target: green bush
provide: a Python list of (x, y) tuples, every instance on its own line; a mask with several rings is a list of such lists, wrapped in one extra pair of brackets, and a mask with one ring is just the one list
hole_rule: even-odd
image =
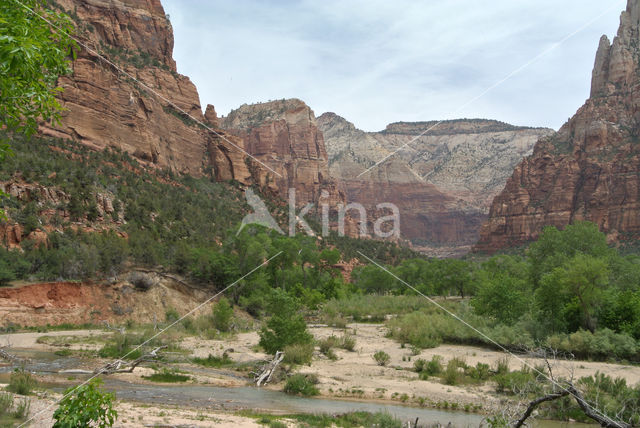
[(295, 374), (288, 378), (284, 388), (284, 392), (295, 395), (310, 396), (318, 395), (319, 391), (315, 385), (317, 384), (317, 378), (311, 375)]
[(115, 395), (103, 392), (100, 388), (102, 382), (99, 378), (95, 378), (87, 383), (78, 387), (68, 389), (58, 408), (54, 413), (53, 418), (55, 421), (53, 428), (67, 428), (86, 427), (90, 426), (98, 428), (108, 428), (113, 426), (117, 417), (117, 412), (113, 407)]
[(283, 348), (284, 355), (283, 362), (290, 364), (305, 365), (310, 364), (313, 356), (314, 348), (313, 344), (309, 343), (303, 344), (296, 344), (288, 345)]
[(563, 334), (550, 336), (547, 340), (547, 346), (556, 350), (573, 354), (578, 358), (607, 359), (612, 357), (622, 359), (635, 359), (640, 353), (640, 345), (629, 335), (625, 333), (617, 333), (608, 329), (601, 329), (593, 333), (589, 331), (581, 330), (567, 335)]
[(460, 382), (461, 378), (461, 373), (459, 369), (459, 363), (455, 359), (448, 362), (443, 374), (443, 380), (445, 384), (450, 385), (456, 385)]
[(140, 335), (115, 333), (105, 345), (98, 351), (98, 355), (103, 358), (121, 358), (127, 355), (127, 357), (133, 359), (138, 358), (142, 355), (142, 351), (139, 349), (133, 350), (139, 344), (143, 343), (143, 339)]
[(32, 374), (28, 372), (23, 369), (16, 369), (11, 375), (9, 384), (7, 389), (10, 391), (20, 395), (29, 395), (32, 393), (33, 389), (37, 387), (37, 381)]
[(423, 359), (419, 359), (414, 362), (414, 368), (416, 372), (420, 373), (420, 379), (427, 380), (431, 376), (436, 376), (442, 373), (443, 368), (442, 361), (442, 357), (438, 355), (434, 355), (430, 361), (427, 361)]
[(142, 376), (142, 378), (155, 382), (170, 383), (178, 383), (190, 381), (191, 377), (180, 373), (174, 370), (164, 368), (160, 371), (152, 374), (148, 376)]
[(233, 360), (229, 358), (226, 352), (220, 357), (209, 354), (207, 358), (199, 358), (197, 357), (192, 359), (193, 363), (206, 367), (217, 368), (228, 366), (233, 364)]
[(336, 346), (342, 349), (344, 349), (348, 351), (353, 352), (355, 348), (356, 342), (355, 338), (350, 335), (346, 334), (340, 338)]
[(465, 374), (471, 378), (478, 381), (487, 381), (491, 376), (490, 365), (478, 362), (475, 367), (469, 367), (465, 370)]
[(390, 360), (390, 355), (383, 351), (376, 351), (378, 352), (374, 353), (373, 357), (377, 364), (381, 366), (385, 366), (388, 364)]
[(278, 351), (283, 351), (286, 346), (297, 344), (307, 344), (312, 343), (313, 337), (307, 330), (306, 322), (301, 314), (297, 312), (298, 308), (297, 302), (285, 292), (281, 290), (273, 290), (270, 305), (273, 315), (267, 322), (260, 332), (260, 340), (259, 344), (270, 354), (274, 354)]
[(229, 332), (231, 329), (233, 318), (233, 309), (226, 298), (222, 297), (214, 307), (212, 312), (213, 319), (213, 323), (215, 328), (222, 332)]
[(522, 370), (501, 374), (495, 376), (496, 386), (496, 392), (502, 393), (517, 394), (524, 390), (527, 385), (535, 381), (535, 378), (529, 370), (523, 370)]

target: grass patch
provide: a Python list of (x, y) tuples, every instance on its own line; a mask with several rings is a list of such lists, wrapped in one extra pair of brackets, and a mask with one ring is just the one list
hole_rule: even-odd
[(328, 428), (332, 427), (349, 428), (368, 427), (391, 428), (402, 428), (402, 422), (387, 413), (381, 412), (374, 413), (364, 412), (352, 412), (338, 415), (314, 414), (270, 415), (272, 414), (257, 413), (252, 411), (243, 411), (238, 413), (243, 416), (255, 418), (257, 422), (270, 427), (275, 427), (286, 426), (283, 421), (296, 421), (298, 426), (302, 426), (310, 428)]
[(289, 364), (302, 365), (306, 365), (310, 364), (313, 356), (314, 347), (312, 343), (308, 344), (294, 344), (285, 346), (283, 350), (284, 354), (283, 362)]
[(142, 378), (149, 380), (153, 382), (170, 383), (180, 383), (189, 381), (191, 378), (190, 376), (183, 374), (174, 370), (163, 369), (160, 371), (148, 376), (142, 376)]
[(288, 378), (284, 388), (284, 392), (294, 395), (311, 396), (319, 395), (319, 391), (316, 386), (318, 382), (317, 378), (313, 375), (295, 374)]
[(30, 412), (31, 402), (29, 399), (25, 398), (17, 400), (10, 394), (5, 392), (0, 394), (0, 427), (11, 427), (16, 426), (25, 421)]
[(23, 395), (30, 395), (37, 386), (38, 382), (32, 374), (22, 369), (16, 369), (11, 375), (9, 384), (7, 390), (16, 394)]
[(347, 317), (352, 319), (356, 322), (382, 322), (386, 320), (388, 315), (399, 315), (409, 313), (418, 310), (424, 306), (424, 299), (419, 296), (389, 296), (367, 295), (353, 295), (348, 298), (328, 301), (322, 308), (322, 317), (325, 322), (332, 324), (345, 324), (339, 321)]
[(207, 358), (193, 358), (192, 361), (194, 363), (204, 367), (215, 368), (227, 367), (234, 364), (234, 361), (228, 357), (226, 352), (220, 357), (210, 354), (209, 354)]

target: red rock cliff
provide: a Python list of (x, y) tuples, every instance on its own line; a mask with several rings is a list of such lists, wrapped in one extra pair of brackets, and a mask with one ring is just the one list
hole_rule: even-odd
[(590, 98), (554, 137), (541, 139), (536, 145), (533, 154), (518, 165), (503, 191), (493, 201), (488, 220), (483, 227), (476, 250), (490, 252), (502, 248), (521, 244), (535, 239), (545, 225), (561, 227), (576, 221), (585, 220), (594, 222), (612, 238), (640, 238), (640, 0), (629, 0), (626, 11), (622, 13), (618, 33), (612, 44), (605, 35), (600, 41), (594, 66)]
[[(244, 159), (245, 155), (232, 145), (242, 146), (243, 142), (233, 137), (207, 131), (172, 106), (168, 99), (199, 121), (205, 121), (196, 88), (188, 77), (178, 74), (172, 57), (173, 43), (172, 28), (159, 0), (131, 0), (119, 1), (97, 0), (57, 0), (55, 6), (64, 10), (74, 19), (79, 37), (91, 50), (80, 47), (77, 58), (73, 63), (73, 74), (61, 79), (60, 84), (64, 89), (60, 99), (65, 110), (60, 126), (43, 126), (43, 134), (73, 139), (96, 148), (116, 147), (131, 153), (142, 161), (156, 166), (194, 175), (211, 173), (221, 180), (233, 179), (250, 184), (251, 178)], [(99, 58), (96, 51), (126, 71), (127, 76)], [(130, 76), (144, 83), (150, 90), (136, 83)]]
[[(303, 101), (296, 99), (290, 99), (242, 106), (220, 120), (222, 127), (228, 132), (242, 139), (248, 152), (274, 170), (272, 172), (263, 167), (257, 175), (260, 184), (267, 187), (286, 198), (290, 188), (296, 190), (296, 201), (298, 206), (311, 202), (318, 208), (320, 204), (327, 204), (330, 208), (331, 213), (336, 214), (338, 204), (346, 204), (346, 195), (337, 182), (329, 176), (328, 160), (322, 132), (318, 129), (314, 113)], [(352, 234), (352, 228), (347, 224), (347, 233)]]

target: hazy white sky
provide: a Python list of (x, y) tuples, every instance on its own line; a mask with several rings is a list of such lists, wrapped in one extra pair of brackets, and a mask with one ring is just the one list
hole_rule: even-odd
[[(175, 38), (174, 56), (180, 72), (189, 76), (198, 87), (203, 107), (210, 103), (223, 115), (242, 104), (294, 97), (304, 100), (318, 114), (332, 110), (362, 129), (376, 132), (392, 122), (462, 118), (491, 118), (519, 125), (559, 127), (581, 106), (589, 94), (591, 72), (600, 35), (605, 34), (613, 38), (626, 0), (307, 0), (162, 0), (173, 25)], [(485, 90), (607, 10), (589, 26), (464, 109), (460, 108)]]

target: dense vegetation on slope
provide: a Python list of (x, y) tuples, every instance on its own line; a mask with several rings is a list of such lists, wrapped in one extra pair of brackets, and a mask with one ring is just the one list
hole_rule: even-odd
[[(25, 236), (34, 231), (47, 229), (49, 242), (45, 245), (27, 241), (20, 244), (24, 252), (0, 249), (0, 280), (4, 282), (14, 279), (52, 280), (59, 279), (91, 279), (111, 277), (123, 271), (128, 263), (157, 267), (187, 275), (211, 288), (220, 288), (237, 279), (280, 250), (284, 253), (268, 268), (268, 279), (257, 273), (251, 280), (256, 284), (271, 284), (284, 288), (297, 289), (296, 295), (306, 294), (305, 302), (312, 307), (323, 298), (308, 289), (318, 289), (325, 298), (336, 297), (344, 285), (332, 267), (342, 258), (356, 257), (359, 250), (393, 264), (417, 253), (388, 242), (360, 241), (333, 235), (322, 241), (302, 235), (290, 238), (256, 227), (246, 228), (236, 235), (242, 217), (248, 211), (241, 188), (234, 182), (223, 183), (207, 178), (195, 178), (146, 168), (126, 153), (113, 149), (94, 151), (80, 144), (61, 140), (34, 138), (30, 139), (14, 138), (12, 143), (15, 155), (0, 164), (0, 181), (57, 189), (67, 196), (55, 202), (42, 197), (34, 191), (24, 198), (6, 197), (4, 202), (9, 218), (21, 225)], [(112, 214), (100, 213), (96, 203), (96, 194), (109, 195), (114, 209)], [(278, 209), (278, 201), (266, 200), (272, 211)], [(237, 295), (233, 297), (238, 302), (241, 296)]]

